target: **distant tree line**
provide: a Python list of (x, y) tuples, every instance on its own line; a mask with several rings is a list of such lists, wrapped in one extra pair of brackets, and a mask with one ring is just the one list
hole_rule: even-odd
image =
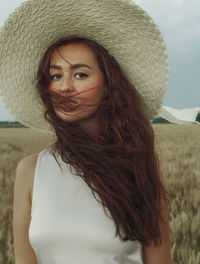
[(0, 128), (16, 127), (20, 127), (27, 128), (26, 126), (17, 121), (0, 121)]
[(197, 114), (196, 121), (200, 122), (200, 112)]
[[(27, 128), (26, 126), (17, 121), (0, 121), (0, 128), (16, 127), (23, 128)], [(160, 117), (159, 118), (155, 118), (152, 123), (171, 123), (166, 120)]]
[(154, 119), (152, 123), (154, 124), (161, 123), (165, 123), (170, 124), (172, 123), (167, 120), (161, 117), (158, 117)]
[[(0, 128), (16, 127), (28, 128), (26, 126), (17, 121), (0, 121)], [(171, 124), (172, 123), (167, 120), (161, 117), (156, 117), (153, 121), (152, 123), (154, 124), (158, 124), (163, 123)], [(196, 118), (196, 121), (200, 122), (200, 112), (199, 112)]]

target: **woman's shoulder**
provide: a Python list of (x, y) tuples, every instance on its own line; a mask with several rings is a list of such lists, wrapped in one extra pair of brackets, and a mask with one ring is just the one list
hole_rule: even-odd
[(16, 177), (20, 178), (22, 178), (17, 180), (27, 187), (27, 191), (29, 196), (30, 204), (32, 203), (32, 193), (33, 189), (34, 177), (37, 161), (39, 153), (36, 153), (29, 156), (27, 156), (20, 160), (17, 166), (17, 170)]
[(39, 154), (43, 152), (46, 153), (46, 152), (49, 153), (51, 146), (48, 147), (42, 150), (38, 153), (35, 153), (31, 155), (25, 157), (21, 159), (18, 163), (16, 171), (16, 179), (23, 190), (24, 186), (26, 186), (26, 190), (24, 191), (28, 192), (28, 193), (30, 204), (31, 205), (32, 203), (33, 189), (35, 172), (38, 158)]
[(52, 147), (52, 145), (48, 147), (41, 150), (40, 152), (32, 154), (32, 155), (27, 156), (23, 158), (19, 161), (17, 166), (17, 170), (19, 170), (24, 174), (28, 173), (29, 175), (34, 176), (33, 174), (34, 174), (38, 158), (39, 154), (42, 153), (40, 154), (47, 152), (49, 152)]
[(21, 172), (21, 174), (28, 174), (26, 173), (30, 174), (27, 172), (30, 172), (34, 170), (36, 166), (38, 155), (38, 153), (33, 154), (25, 157), (19, 161), (17, 166), (17, 170)]

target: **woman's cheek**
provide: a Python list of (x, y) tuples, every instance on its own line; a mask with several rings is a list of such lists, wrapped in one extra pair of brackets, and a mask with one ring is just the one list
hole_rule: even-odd
[(91, 98), (96, 98), (98, 100), (104, 92), (103, 85), (100, 83), (94, 83), (92, 84), (91, 84), (85, 88), (87, 91), (87, 96)]
[(49, 85), (49, 90), (53, 90), (54, 92), (55, 88), (55, 84), (54, 86), (51, 82)]

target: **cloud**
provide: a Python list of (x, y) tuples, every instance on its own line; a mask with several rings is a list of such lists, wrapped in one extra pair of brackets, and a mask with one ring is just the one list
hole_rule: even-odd
[(9, 14), (11, 14), (15, 9), (16, 8), (19, 6), (20, 6), (21, 3), (25, 2), (25, 0), (8, 0), (4, 1), (1, 1), (0, 4), (0, 28), (4, 23), (4, 21), (8, 18)]
[(4, 106), (1, 102), (1, 97), (0, 100), (0, 121), (15, 121), (15, 118), (9, 113), (8, 112)]
[(200, 43), (200, 17), (199, 13), (200, 7), (200, 0), (187, 1), (189, 0), (150, 0), (135, 0), (135, 3), (139, 5), (151, 15), (154, 20), (158, 25), (169, 47), (172, 48), (178, 52), (184, 52), (191, 48), (195, 43)]

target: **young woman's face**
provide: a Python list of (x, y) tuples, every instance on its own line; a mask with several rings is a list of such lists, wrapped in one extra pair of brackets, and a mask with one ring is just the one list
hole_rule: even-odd
[[(92, 122), (95, 118), (95, 113), (104, 96), (105, 89), (104, 84), (104, 78), (103, 74), (97, 64), (96, 60), (92, 51), (87, 45), (80, 43), (73, 43), (65, 46), (61, 46), (54, 51), (51, 58), (50, 65), (49, 73), (51, 78), (49, 89), (57, 93), (66, 97), (66, 101), (67, 103), (64, 107), (65, 114), (56, 107), (54, 109), (57, 115), (58, 116), (65, 121), (76, 122)], [(69, 96), (73, 102), (70, 102)]]

